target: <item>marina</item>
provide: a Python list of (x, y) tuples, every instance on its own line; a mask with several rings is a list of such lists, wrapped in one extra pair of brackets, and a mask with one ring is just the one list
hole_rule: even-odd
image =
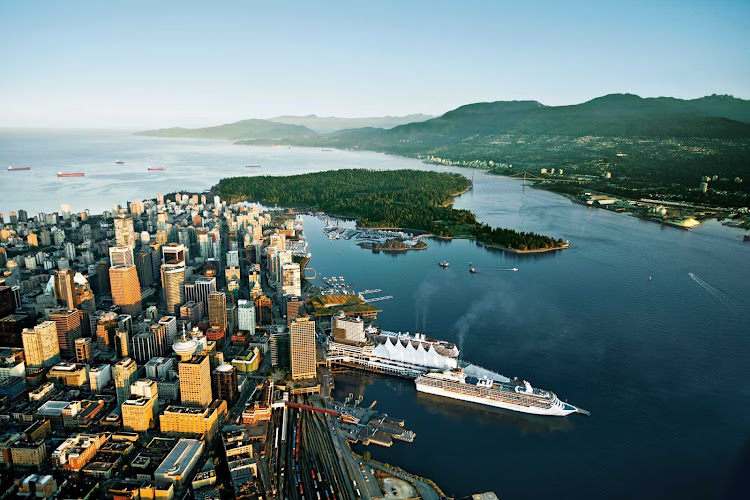
[[(612, 495), (612, 486), (617, 485), (617, 498), (712, 497), (743, 451), (735, 436), (746, 434), (747, 397), (742, 383), (748, 349), (744, 312), (749, 291), (746, 276), (748, 243), (743, 243), (742, 232), (711, 220), (688, 232), (578, 205), (558, 195), (476, 171), (474, 189), (454, 200), (456, 208), (472, 210), (486, 224), (554, 234), (581, 243), (567, 253), (512, 255), (463, 240), (441, 241), (427, 238), (432, 251), (386, 255), (364, 252), (343, 237), (332, 244), (323, 232), (324, 222), (315, 217), (305, 218), (306, 235), (320, 276), (342, 275), (359, 290), (380, 288), (393, 297), (378, 315), (378, 321), (396, 331), (423, 331), (460, 346), (462, 356), (479, 365), (519, 374), (592, 412), (593, 418), (552, 418), (507, 411), (416, 392), (413, 379), (365, 375), (354, 384), (338, 380), (334, 395), (341, 402), (351, 392), (382, 403), (398, 399), (398, 415), (406, 419), (419, 436), (410, 446), (372, 447), (373, 457), (438, 480), (448, 494), (466, 492), (461, 477), (472, 476), (477, 489), (497, 487), (497, 467), (485, 461), (487, 447), (499, 450), (497, 459), (513, 461), (519, 484), (503, 483), (502, 498), (540, 497), (549, 494), (549, 487), (534, 480), (540, 474), (555, 473), (568, 497), (591, 499)], [(416, 160), (365, 152), (340, 152), (325, 159), (318, 150), (300, 147), (274, 158), (272, 148), (226, 144), (222, 142), (148, 138), (119, 134), (5, 132), (0, 137), (5, 164), (29, 165), (40, 174), (35, 184), (21, 183), (3, 192), (2, 213), (20, 209), (50, 213), (60, 210), (59, 199), (71, 201), (74, 209), (99, 213), (120, 202), (183, 189), (201, 193), (221, 176), (246, 174), (246, 157), (250, 154), (283, 175), (335, 168), (426, 168), (465, 173), (467, 169), (425, 165)], [(135, 148), (169, 169), (155, 176), (134, 176), (126, 169), (105, 169), (114, 154), (126, 158)], [(461, 452), (461, 463), (437, 461), (427, 467), (423, 457), (438, 456), (448, 447)], [(85, 178), (63, 183), (54, 176), (64, 165), (87, 173)], [(722, 294), (719, 299), (688, 275), (689, 271)], [(590, 493), (581, 493), (579, 477), (585, 465)], [(58, 200), (36, 196), (40, 192), (57, 192)], [(489, 268), (519, 268), (520, 272), (490, 272)], [(467, 274), (465, 262), (475, 263), (478, 274)], [(190, 155), (191, 163), (186, 165), (174, 149)], [(701, 476), (699, 483), (685, 481), (686, 474)], [(685, 436), (705, 436), (705, 441), (686, 441)], [(436, 265), (441, 259), (452, 263), (447, 270)], [(722, 380), (722, 391), (716, 391), (715, 381)], [(216, 169), (217, 162), (235, 167)], [(665, 462), (664, 449), (672, 450)]]

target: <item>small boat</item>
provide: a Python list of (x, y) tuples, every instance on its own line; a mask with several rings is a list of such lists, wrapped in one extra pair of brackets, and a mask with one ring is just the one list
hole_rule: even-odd
[(446, 261), (440, 261), (438, 265), (443, 268), (448, 268), (450, 265), (450, 263)]
[(7, 170), (10, 172), (15, 171), (27, 171), (32, 169), (29, 167), (16, 167), (8, 166)]
[(261, 166), (261, 164), (246, 164), (246, 168), (260, 168)]
[(167, 169), (164, 167), (153, 167), (149, 166), (147, 170), (150, 171), (164, 171)]
[(475, 274), (477, 271), (476, 272), (475, 268), (471, 267), (469, 270), (470, 273)]
[(514, 272), (517, 272), (518, 270), (518, 268), (514, 268), (516, 267), (512, 268), (513, 273)]
[(125, 164), (125, 162), (120, 160), (115, 160), (115, 163), (120, 165)]
[(70, 173), (66, 173), (58, 172), (56, 177), (81, 177), (85, 176), (85, 173), (80, 172)]
[(743, 238), (743, 241), (748, 242), (750, 242), (750, 236), (749, 234), (745, 234)]

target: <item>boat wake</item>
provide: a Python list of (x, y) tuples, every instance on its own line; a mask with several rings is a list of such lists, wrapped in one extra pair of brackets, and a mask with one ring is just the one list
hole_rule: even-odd
[(728, 305), (730, 302), (725, 293), (724, 293), (719, 290), (692, 273), (688, 273), (689, 277), (721, 302)]

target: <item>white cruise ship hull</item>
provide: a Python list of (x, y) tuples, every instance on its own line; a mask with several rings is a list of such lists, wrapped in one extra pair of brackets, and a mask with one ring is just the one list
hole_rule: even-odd
[(549, 408), (544, 408), (520, 405), (487, 399), (482, 397), (449, 391), (442, 388), (425, 385), (418, 383), (416, 385), (417, 391), (458, 400), (520, 412), (531, 414), (550, 416), (565, 416), (578, 411), (577, 408), (569, 409), (564, 409), (553, 406)]

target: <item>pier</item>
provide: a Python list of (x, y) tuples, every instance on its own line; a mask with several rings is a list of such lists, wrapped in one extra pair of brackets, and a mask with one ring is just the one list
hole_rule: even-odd
[(342, 420), (339, 425), (346, 440), (353, 443), (359, 442), (364, 445), (375, 444), (387, 447), (392, 446), (394, 440), (413, 442), (416, 435), (413, 431), (406, 429), (404, 420), (392, 417), (373, 410), (374, 403), (368, 408), (360, 406), (361, 398), (349, 403), (352, 399), (351, 395), (344, 403), (332, 401), (332, 407), (341, 414)]

